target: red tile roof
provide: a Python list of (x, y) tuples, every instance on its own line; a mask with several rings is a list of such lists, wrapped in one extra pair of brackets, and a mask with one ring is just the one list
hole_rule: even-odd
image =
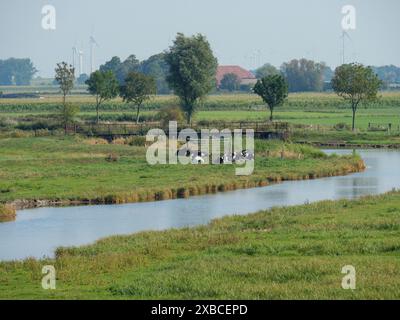
[(221, 81), (223, 78), (225, 74), (232, 73), (238, 76), (238, 78), (242, 80), (245, 79), (255, 79), (255, 76), (249, 71), (239, 66), (236, 66), (233, 65), (229, 66), (218, 66), (216, 75), (217, 85), (219, 86)]

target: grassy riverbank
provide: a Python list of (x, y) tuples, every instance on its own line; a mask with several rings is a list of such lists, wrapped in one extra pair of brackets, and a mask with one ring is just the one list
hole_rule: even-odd
[[(98, 299), (294, 299), (400, 299), (400, 244), (398, 235), (400, 223), (400, 191), (356, 200), (326, 201), (314, 204), (274, 209), (245, 216), (236, 216), (219, 219), (206, 226), (159, 232), (144, 232), (136, 235), (111, 237), (86, 247), (58, 249), (56, 260), (39, 260), (29, 259), (22, 262), (10, 262), (0, 263), (0, 298)], [(55, 265), (57, 273), (57, 289), (52, 291), (41, 290), (42, 265)], [(341, 270), (346, 264), (356, 267), (356, 290), (345, 290), (341, 288), (342, 278)]]
[(109, 143), (100, 139), (85, 139), (77, 137), (43, 137), (41, 138), (14, 138), (0, 139), (0, 202), (11, 202), (24, 199), (29, 203), (39, 200), (64, 201), (78, 201), (97, 203), (117, 203), (158, 200), (243, 188), (261, 186), (285, 180), (306, 179), (345, 174), (363, 169), (363, 161), (356, 155), (347, 157), (327, 156), (317, 149), (311, 147), (275, 141), (256, 141), (256, 157), (254, 173), (250, 176), (235, 176), (235, 165), (163, 165), (149, 166), (145, 159), (146, 147), (138, 145), (140, 141), (129, 141), (134, 145)]

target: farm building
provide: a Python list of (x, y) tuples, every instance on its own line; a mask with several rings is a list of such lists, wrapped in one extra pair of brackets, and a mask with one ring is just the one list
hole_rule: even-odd
[(217, 85), (219, 88), (222, 78), (223, 80), (224, 75), (232, 73), (233, 74), (234, 74), (240, 79), (241, 85), (255, 84), (257, 80), (255, 76), (249, 71), (239, 66), (236, 66), (232, 65), (230, 66), (218, 66), (216, 75)]

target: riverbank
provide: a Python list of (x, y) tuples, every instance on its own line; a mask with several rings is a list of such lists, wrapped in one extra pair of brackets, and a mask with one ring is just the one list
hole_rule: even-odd
[(0, 147), (3, 152), (0, 156), (0, 202), (14, 204), (18, 209), (34, 207), (59, 205), (98, 204), (112, 204), (184, 198), (195, 195), (262, 186), (289, 180), (312, 179), (347, 174), (365, 169), (363, 161), (357, 155), (345, 156), (328, 156), (316, 148), (277, 141), (256, 141), (256, 156), (254, 173), (250, 176), (235, 176), (235, 165), (163, 165), (151, 166), (147, 164), (145, 157), (146, 150), (144, 146), (119, 143), (108, 143), (101, 139), (86, 139), (75, 137), (56, 138), (51, 136), (41, 138), (13, 138), (0, 140)]
[(7, 204), (1, 204), (0, 202), (0, 222), (12, 221), (13, 220), (16, 218), (16, 209), (14, 206)]
[[(400, 299), (400, 248), (398, 234), (400, 223), (400, 191), (377, 196), (370, 196), (355, 200), (326, 201), (293, 207), (277, 208), (245, 216), (232, 216), (216, 220), (205, 226), (156, 232), (143, 232), (135, 235), (110, 237), (99, 241), (92, 245), (75, 248), (58, 248), (55, 259), (43, 260), (28, 259), (20, 262), (0, 262), (0, 298), (35, 299), (245, 299)], [(40, 285), (42, 276), (41, 269), (43, 265), (54, 265), (57, 272), (56, 290), (41, 290)], [(351, 265), (356, 269), (356, 290), (342, 290), (342, 266)]]

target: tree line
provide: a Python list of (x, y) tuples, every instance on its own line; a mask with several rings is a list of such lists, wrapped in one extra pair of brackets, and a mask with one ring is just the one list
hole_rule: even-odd
[[(171, 47), (164, 54), (163, 60), (165, 61), (168, 72), (165, 78), (168, 84), (180, 101), (180, 107), (186, 118), (187, 124), (191, 125), (193, 116), (203, 100), (215, 85), (215, 76), (218, 62), (212, 51), (209, 43), (203, 35), (199, 34), (189, 37), (179, 32)], [(98, 70), (92, 73), (87, 81), (88, 91), (96, 97), (97, 123), (99, 119), (99, 110), (102, 103), (120, 95), (124, 102), (136, 105), (137, 115), (136, 121), (139, 122), (140, 108), (142, 104), (156, 94), (156, 78), (138, 72), (137, 66), (140, 65), (135, 56), (131, 56), (122, 63), (119, 59), (113, 58)], [(349, 104), (353, 113), (352, 129), (355, 130), (355, 118), (358, 107), (361, 103), (366, 103), (377, 99), (377, 95), (382, 83), (372, 68), (356, 63), (340, 65), (335, 71), (332, 78), (332, 89)], [(288, 97), (290, 85), (284, 72), (275, 72), (259, 75), (261, 77), (254, 86), (253, 92), (261, 97), (270, 112), (269, 120), (273, 122), (273, 113), (275, 108), (281, 106)], [(66, 127), (69, 120), (76, 110), (67, 105), (66, 96), (71, 90), (74, 84), (74, 68), (63, 61), (57, 65), (55, 78), (58, 83), (63, 94), (63, 113)], [(306, 70), (322, 70), (322, 68), (304, 60), (291, 63), (284, 66), (286, 73), (290, 69), (300, 70), (300, 74)], [(318, 80), (311, 78), (308, 83), (313, 83)], [(136, 66), (134, 70), (130, 68)]]

